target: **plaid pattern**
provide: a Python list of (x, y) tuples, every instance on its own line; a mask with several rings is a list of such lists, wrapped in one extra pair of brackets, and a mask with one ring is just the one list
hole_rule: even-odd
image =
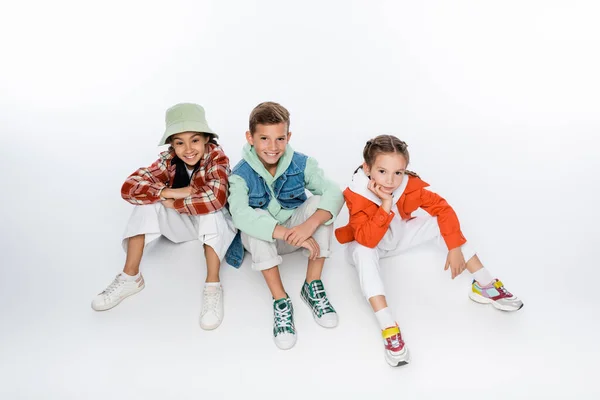
[(314, 280), (309, 284), (305, 282), (301, 291), (301, 297), (309, 306), (314, 314), (319, 318), (328, 313), (337, 313), (328, 300), (323, 284), (321, 280)]
[(274, 319), (273, 334), (276, 338), (280, 333), (289, 333), (295, 335), (295, 328), (293, 316), (293, 306), (290, 298), (288, 297), (284, 299), (275, 300), (274, 305)]
[[(229, 160), (220, 146), (209, 143), (200, 162), (200, 167), (192, 175), (190, 185), (195, 192), (191, 195), (184, 199), (178, 199), (174, 201), (174, 207), (179, 213), (192, 215), (207, 214), (217, 211), (225, 205), (228, 193), (228, 175), (230, 171)], [(175, 156), (174, 150), (161, 152), (160, 158), (147, 168), (140, 168), (128, 177), (121, 189), (122, 198), (134, 205), (152, 204), (162, 200), (160, 194), (161, 190), (172, 185), (174, 180), (176, 167), (172, 162)]]

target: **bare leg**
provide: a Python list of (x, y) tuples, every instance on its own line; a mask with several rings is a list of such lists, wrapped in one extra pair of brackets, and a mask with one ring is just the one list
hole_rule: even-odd
[(139, 268), (141, 260), (143, 253), (145, 242), (145, 234), (134, 236), (128, 239), (126, 260), (123, 272), (131, 276), (136, 276), (139, 272)]
[(208, 245), (204, 244), (203, 247), (204, 247), (205, 255), (207, 266), (207, 273), (206, 282), (220, 282), (219, 271), (220, 273), (220, 260), (218, 256), (212, 247)]
[(381, 295), (377, 295), (379, 296), (374, 296), (370, 298), (369, 297), (369, 302), (374, 312), (376, 312), (387, 307), (388, 307), (385, 296)]
[(318, 258), (313, 260), (308, 260), (306, 282), (309, 283), (313, 281), (321, 278), (321, 276), (324, 264), (325, 258)]
[(466, 269), (471, 273), (473, 273), (483, 268), (483, 265), (476, 254), (473, 257), (466, 262)]
[(275, 267), (265, 270), (263, 270), (262, 273), (265, 280), (274, 300), (282, 299), (287, 297), (287, 294), (284, 288), (282, 283), (281, 278), (279, 271), (278, 266), (273, 266)]

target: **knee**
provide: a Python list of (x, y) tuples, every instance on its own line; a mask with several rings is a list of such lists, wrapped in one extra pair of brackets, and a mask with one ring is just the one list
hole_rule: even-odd
[(146, 204), (142, 205), (136, 205), (134, 208), (133, 213), (138, 214), (151, 214), (158, 213), (160, 209), (164, 207), (161, 202), (157, 202), (157, 203)]
[(317, 211), (319, 203), (320, 203), (321, 197), (320, 195), (313, 195), (307, 199), (305, 203), (306, 205), (306, 212), (310, 215), (314, 214)]
[(351, 250), (351, 254), (352, 258), (357, 265), (366, 261), (372, 261), (378, 259), (377, 254), (377, 248), (371, 248), (358, 244), (356, 244)]

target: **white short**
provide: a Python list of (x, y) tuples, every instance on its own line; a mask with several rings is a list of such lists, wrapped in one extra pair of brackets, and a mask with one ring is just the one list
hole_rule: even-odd
[(127, 250), (128, 238), (139, 235), (144, 233), (146, 245), (162, 235), (174, 243), (179, 243), (196, 240), (213, 248), (218, 256), (222, 260), (237, 231), (234, 226), (229, 212), (225, 209), (209, 214), (195, 215), (181, 214), (173, 209), (166, 208), (160, 202), (148, 205), (135, 206), (125, 230), (122, 243), (124, 250)]

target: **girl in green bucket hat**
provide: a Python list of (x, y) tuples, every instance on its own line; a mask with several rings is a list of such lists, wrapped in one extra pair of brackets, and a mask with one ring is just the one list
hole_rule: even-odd
[(197, 240), (203, 245), (207, 267), (207, 276), (204, 288), (200, 324), (203, 329), (213, 329), (219, 326), (223, 318), (223, 290), (219, 277), (220, 264), (236, 234), (230, 215), (225, 207), (228, 189), (229, 160), (217, 142), (218, 136), (208, 125), (203, 106), (191, 103), (179, 103), (167, 110), (165, 120), (166, 129), (158, 145), (170, 145), (153, 164), (146, 168), (140, 168), (127, 178), (121, 189), (121, 197), (135, 206), (126, 228), (122, 243), (127, 255), (123, 271), (119, 273), (110, 285), (93, 299), (92, 308), (98, 312), (113, 308), (125, 298), (141, 291), (145, 285), (139, 267), (145, 246), (162, 235), (175, 243)]

